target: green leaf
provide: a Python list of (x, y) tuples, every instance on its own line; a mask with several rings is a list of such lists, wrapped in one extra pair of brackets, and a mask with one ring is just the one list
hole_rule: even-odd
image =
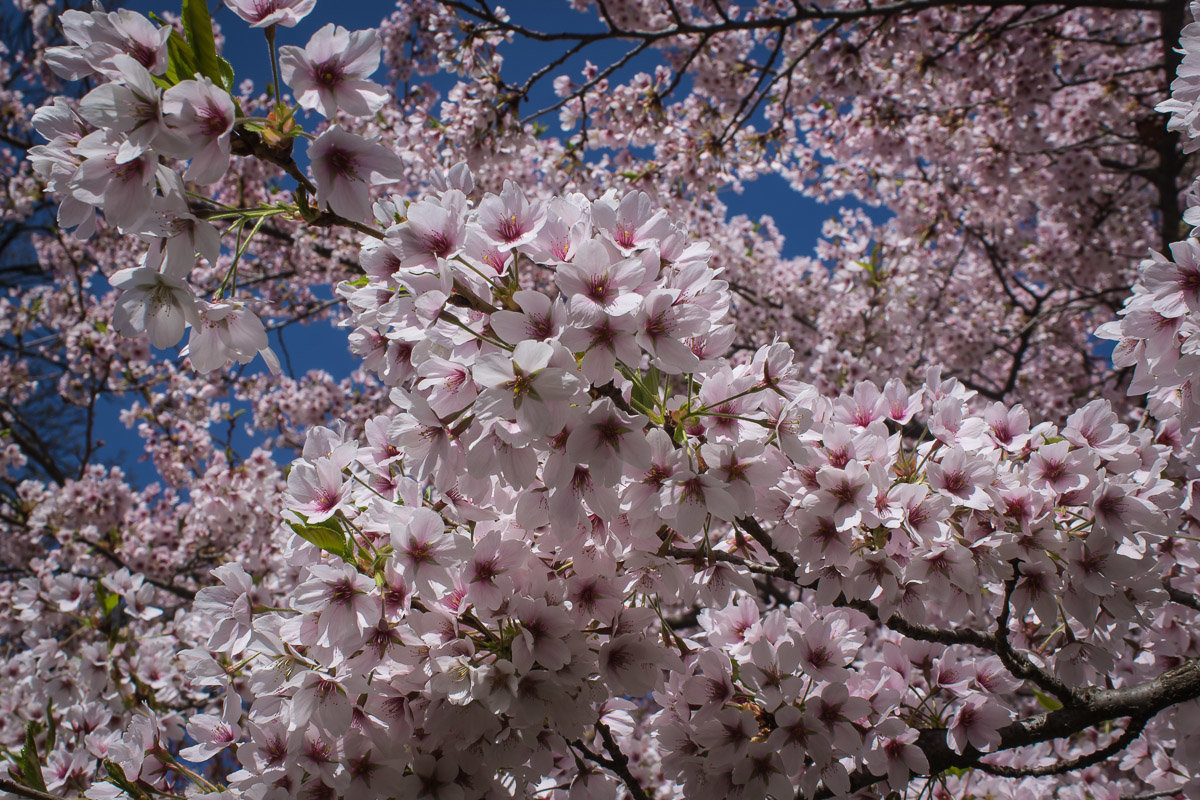
[(634, 383), (631, 393), (631, 405), (639, 412), (648, 415), (653, 407), (654, 397), (642, 387)]
[[(192, 51), (197, 71), (210, 79), (218, 86), (224, 86), (224, 78), (216, 48), (211, 17), (206, 0), (182, 0), (182, 20), (185, 34)], [(229, 75), (232, 81), (232, 70), (230, 66)]]
[(39, 725), (31, 721), (26, 728), (26, 736), (24, 745), (20, 753), (15, 759), (24, 783), (28, 787), (44, 793), (47, 789), (41, 768), (41, 764), (37, 752), (35, 738)]
[(108, 590), (99, 583), (95, 583), (94, 588), (95, 594), (104, 616), (111, 615), (120, 603), (120, 596)]
[(217, 56), (217, 62), (221, 78), (221, 84), (227, 91), (232, 93), (235, 80), (235, 74), (231, 63), (223, 57)]
[(686, 441), (687, 437), (687, 433), (684, 427), (681, 423), (676, 423), (672, 431), (672, 439), (676, 444), (683, 445)]
[(1034, 687), (1033, 691), (1038, 702), (1043, 708), (1049, 711), (1053, 711), (1062, 708), (1062, 703), (1049, 695)]
[(58, 728), (58, 722), (53, 713), (53, 709), (52, 700), (47, 699), (46, 709), (47, 727), (47, 732), (45, 745), (48, 752), (52, 751), (55, 745)]
[(108, 775), (108, 781), (124, 791), (132, 797), (141, 800), (149, 800), (149, 794), (134, 783), (129, 780), (121, 766), (115, 762), (105, 759), (103, 765)]
[(184, 80), (192, 79), (198, 70), (195, 54), (186, 39), (173, 29), (168, 39), (168, 66), (163, 78), (155, 80), (161, 85), (172, 86)]
[(352, 554), (345, 534), (336, 520), (331, 519), (313, 524), (288, 523), (293, 531), (298, 535), (323, 551), (343, 559), (348, 559)]
[(656, 416), (655, 412), (661, 380), (661, 372), (655, 367), (651, 367), (641, 375), (639, 380), (633, 383), (631, 394), (631, 403), (635, 409), (652, 417)]

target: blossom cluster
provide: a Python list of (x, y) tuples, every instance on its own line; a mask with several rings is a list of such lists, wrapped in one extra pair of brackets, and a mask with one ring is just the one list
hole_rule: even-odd
[[(731, 354), (749, 304), (722, 263), (732, 245), (700, 238), (702, 215), (674, 219), (650, 194), (625, 187), (559, 193), (496, 178), (506, 167), (428, 169), (429, 190), (416, 198), (373, 191), (417, 169), (418, 135), (386, 140), (388, 92), (372, 81), (383, 37), (328, 24), (303, 47), (280, 48), (281, 74), (299, 106), (327, 120), (319, 136), (301, 132), (286, 103), (251, 118), (194, 26), (187, 39), (201, 71), (180, 75), (169, 29), (127, 12), (64, 13), (68, 44), (48, 58), (60, 75), (99, 83), (76, 107), (58, 100), (34, 119), (49, 143), (30, 152), (37, 170), (62, 200), (59, 223), (86, 237), (106, 225), (145, 243), (144, 263), (114, 275), (113, 327), (167, 348), (191, 326), (190, 364), (204, 373), (269, 352), (261, 319), (233, 294), (239, 260), (264, 219), (357, 231), (362, 277), (337, 285), (352, 351), (382, 390), (335, 425), (312, 425), (282, 488), (262, 450), (237, 469), (214, 446), (192, 455), (167, 432), (160, 441), (164, 475), (197, 474), (177, 531), (156, 511), (181, 499), (125, 492), (120, 474), (88, 471), (61, 493), (25, 485), (32, 538), (56, 543), (2, 601), (14, 612), (4, 635), (30, 645), (4, 663), (17, 688), (6, 702), (0, 742), (20, 755), (11, 774), (34, 789), (37, 753), (46, 753), (45, 788), (109, 800), (200, 791), (226, 798), (785, 797), (918, 795), (1112, 797), (1136, 793), (1200, 796), (1193, 684), (1153, 708), (1135, 702), (1196, 663), (1200, 555), (1194, 377), (1199, 254), (1189, 239), (1147, 263), (1122, 320), (1104, 327), (1153, 415), (1131, 419), (1101, 398), (1048, 422), (1021, 406), (990, 401), (932, 366), (917, 380), (848, 380), (839, 392), (782, 339)], [(224, 179), (234, 154), (281, 169), (296, 182), (295, 200), (239, 209), (192, 190)], [(255, 414), (319, 419), (331, 383), (314, 379), (262, 397)], [(274, 34), (312, 11), (313, 0), (227, 1), (243, 20)], [(834, 238), (877, 287), (888, 271), (846, 214)], [(198, 396), (145, 408), (146, 428), (221, 414)], [(214, 567), (210, 585), (154, 577), (182, 562)], [(614, 4), (622, 24), (654, 27), (671, 20), (633, 4)], [(200, 299), (191, 278), (219, 273), (230, 266), (213, 301)], [(293, 138), (307, 138), (311, 179), (289, 157)], [(659, 91), (669, 78), (662, 70), (618, 99)], [(472, 106), (461, 87), (451, 105)]]
[[(578, 760), (608, 745), (650, 749), (642, 777), (679, 796), (849, 793), (853, 776), (871, 773), (877, 790), (900, 789), (929, 770), (921, 731), (941, 729), (953, 751), (997, 749), (1013, 716), (1038, 708), (1040, 691), (1063, 697), (1104, 677), (1131, 684), (1154, 674), (1118, 646), (1142, 610), (1162, 603), (1164, 589), (1151, 575), (1193, 547), (1177, 537), (1179, 493), (1162, 475), (1171, 452), (1147, 430), (1130, 431), (1103, 400), (1091, 403), (1060, 425), (1032, 424), (1024, 409), (993, 404), (972, 412), (973, 393), (933, 372), (920, 390), (863, 382), (847, 395), (825, 398), (803, 381), (787, 345), (771, 344), (737, 366), (716, 357), (730, 294), (697, 245), (638, 194), (532, 202), (513, 184), (473, 202), (471, 174), (458, 167), (363, 252), (365, 279), (340, 287), (354, 309), (352, 342), (391, 390), (396, 411), (367, 423), (364, 443), (343, 431), (317, 427), (288, 478), (293, 563), (305, 565), (282, 610), (253, 614), (247, 574), (231, 566), (198, 600), (215, 622), (209, 647), (250, 671), (249, 740), (230, 784), (244, 792), (266, 783), (283, 797), (298, 792), (480, 797), (618, 782), (618, 776), (578, 771)], [(1045, 745), (993, 763), (1033, 768), (1056, 757)], [(952, 632), (990, 626), (1003, 619), (1005, 647)], [(1183, 656), (1192, 648), (1155, 626), (1155, 651)], [(1186, 726), (1155, 744), (1188, 753)], [(920, 442), (901, 433), (917, 416), (928, 421)], [(1150, 776), (1161, 789), (1182, 785), (1172, 772)], [(377, 205), (381, 220), (398, 216), (393, 200)]]
[[(233, 79), (220, 68), (188, 75), (168, 56), (172, 27), (161, 26), (132, 11), (67, 11), (62, 14), (63, 31), (71, 44), (50, 49), (46, 59), (57, 75), (74, 80), (89, 78), (98, 84), (73, 109), (61, 98), (37, 111), (32, 124), (48, 142), (29, 151), (34, 167), (49, 189), (61, 195), (58, 223), (85, 240), (96, 231), (98, 210), (109, 225), (148, 244), (143, 262), (112, 275), (111, 284), (121, 290), (113, 323), (124, 336), (147, 334), (155, 348), (176, 346), (189, 326), (192, 330), (186, 349), (195, 368), (205, 373), (261, 354), (273, 371), (279, 372), (278, 357), (268, 348), (266, 331), (259, 317), (222, 282), (218, 297), (202, 300), (188, 280), (200, 257), (214, 267), (218, 262), (221, 238), (212, 220), (227, 219), (219, 206), (195, 206), (186, 185), (213, 185), (227, 173), (235, 144), (243, 151), (268, 146), (266, 158), (290, 158), (291, 138), (275, 141), (266, 124), (285, 121), (245, 118), (230, 93)], [(351, 31), (329, 24), (315, 33), (305, 47), (280, 47), (280, 68), (300, 107), (326, 115), (371, 116), (388, 100), (385, 89), (368, 78), (379, 66), (381, 43), (376, 31)], [(400, 159), (387, 149), (333, 125), (308, 146), (314, 181), (303, 179), (318, 205), (359, 220), (369, 215), (365, 192), (370, 185), (398, 177)], [(293, 26), (311, 11), (315, 2), (261, 4), (230, 0), (229, 5), (244, 19), (258, 27)], [(269, 207), (257, 210), (258, 223), (289, 210)], [(203, 68), (206, 51), (195, 41), (193, 56)], [(214, 50), (206, 54), (213, 65), (218, 59)], [(236, 278), (236, 259), (229, 277)]]
[[(1073, 410), (1074, 398), (1093, 396), (1109, 365), (1090, 343), (1091, 333), (1135, 278), (1134, 261), (1150, 247), (1164, 248), (1178, 236), (1180, 209), (1168, 180), (1192, 180), (1182, 159), (1141, 173), (1132, 165), (1157, 164), (1168, 121), (1131, 115), (1129, 108), (1161, 93), (1174, 67), (1161, 53), (1176, 46), (1177, 28), (1157, 17), (1075, 6), (1032, 27), (970, 7), (921, 7), (906, 17), (853, 1), (803, 13), (770, 0), (755, 0), (724, 9), (703, 1), (610, 0), (602, 15), (613, 40), (632, 39), (663, 52), (658, 62), (628, 76), (598, 55), (554, 81), (560, 125), (580, 148), (605, 155), (642, 188), (653, 181), (667, 205), (684, 204), (704, 186), (729, 187), (755, 197), (755, 178), (778, 175), (801, 197), (842, 206), (831, 215), (818, 206), (790, 206), (774, 216), (792, 240), (806, 235), (805, 219), (827, 219), (815, 258), (771, 253), (769, 236), (745, 236), (756, 258), (728, 261), (744, 310), (737, 318), (740, 342), (758, 345), (784, 334), (804, 356), (817, 386), (830, 393), (877, 374), (917, 381), (925, 365), (939, 364), (993, 401), (1021, 402), (1035, 415), (1061, 419)], [(532, 45), (538, 26), (485, 19), (478, 28), (507, 30)], [(716, 226), (704, 232), (718, 251), (734, 231)], [(1197, 85), (1186, 55), (1179, 80)], [(843, 22), (846, 12), (871, 19), (860, 26)]]

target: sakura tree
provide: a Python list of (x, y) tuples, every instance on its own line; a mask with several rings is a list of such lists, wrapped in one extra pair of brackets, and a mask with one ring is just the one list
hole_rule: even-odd
[[(712, 204), (712, 190), (774, 173), (808, 196), (829, 202), (850, 198), (889, 210), (886, 224), (854, 207), (834, 216), (816, 258), (778, 260), (767, 245), (752, 244), (758, 259), (726, 267), (740, 305), (738, 343), (754, 347), (785, 331), (824, 389), (833, 392), (872, 374), (914, 378), (929, 364), (942, 364), (987, 399), (1020, 402), (1047, 415), (1064, 417), (1080, 400), (1114, 388), (1128, 376), (1112, 372), (1088, 341), (1096, 318), (1115, 313), (1134, 278), (1129, 266), (1149, 248), (1163, 249), (1182, 235), (1180, 195), (1192, 178), (1178, 137), (1154, 111), (1180, 64), (1176, 49), (1187, 8), (1183, 2), (950, 3), (918, 1), (888, 3), (694, 2), (687, 0), (576, 2), (599, 13), (598, 23), (548, 31), (527, 19), (513, 20), (472, 0), (452, 0), (473, 34), (504, 32), (527, 46), (543, 43), (601, 64), (555, 78), (558, 101), (524, 110), (523, 120), (559, 121), (579, 148), (604, 152), (640, 189), (653, 184), (663, 198)], [(561, 71), (553, 69), (533, 76), (493, 76), (512, 103)], [(629, 77), (623, 63), (645, 64), (647, 53), (661, 53), (662, 64)], [(602, 50), (621, 43), (620, 57)]]
[[(4, 668), (0, 741), (10, 760), (4, 797), (449, 798), (1199, 797), (1198, 537), (1200, 245), (1178, 228), (1196, 217), (1183, 154), (1200, 146), (1200, 30), (1176, 3), (1120, 2), (1113, 9), (1022, 6), (602, 3), (592, 32), (545, 34), (484, 3), (406, 2), (375, 31), (324, 25), (305, 42), (288, 40), (316, 0), (225, 0), (240, 24), (263, 29), (271, 57), (269, 92), (237, 81), (204, 1), (186, 0), (177, 19), (95, 9), (33, 14), (6, 96), (22, 109), (26, 87), (46, 86), (44, 103), (27, 115), (42, 144), (12, 135), (8, 212), (45, 278), (11, 291), (5, 318)], [(847, 207), (822, 248), (831, 268), (780, 258), (776, 231), (727, 216), (716, 189), (773, 170), (827, 195), (888, 203), (887, 224)], [(271, 330), (336, 317), (358, 368), (343, 382), (316, 372), (297, 380)], [(109, 395), (124, 397), (160, 480), (142, 488), (94, 457), (93, 424)], [(568, 140), (519, 119), (520, 99), (589, 43), (632, 40), (629, 57), (555, 81)], [(514, 88), (500, 80), (501, 52), (516, 37), (565, 41), (569, 50)], [(71, 456), (39, 426), (37, 387), (49, 379), (86, 428)], [(907, 72), (938, 73), (927, 110), (900, 112), (883, 134), (836, 128), (920, 98), (889, 95)], [(623, 64), (662, 45), (669, 65), (613, 86)], [(441, 108), (417, 75), (457, 74)], [(1016, 349), (971, 334), (1018, 325)], [(1037, 181), (1029, 172), (1053, 153), (1068, 161)], [(1084, 107), (1091, 115), (1047, 122), (1046, 109)], [(995, 63), (986, 92), (963, 67)], [(949, 268), (976, 290), (936, 288)], [(1111, 369), (1101, 372), (1101, 340), (1116, 340)], [(863, 320), (859, 348), (837, 314)], [(660, 103), (687, 78), (691, 88), (676, 107)], [(971, 157), (961, 182), (945, 173), (963, 153)], [(806, 303), (828, 315), (802, 331)], [(1169, 98), (1156, 80), (1178, 73)], [(35, 204), (56, 203), (56, 225)]]

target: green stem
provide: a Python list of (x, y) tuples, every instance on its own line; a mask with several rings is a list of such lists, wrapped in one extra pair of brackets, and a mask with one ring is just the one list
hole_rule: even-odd
[(266, 27), (264, 31), (269, 50), (269, 57), (272, 69), (274, 84), (274, 97), (277, 105), (282, 103), (280, 88), (280, 74), (276, 56), (275, 39), (275, 30), (276, 26), (273, 24)]
[(689, 413), (683, 417), (684, 419), (700, 415), (718, 416), (714, 414), (705, 414), (710, 409), (715, 408), (743, 397), (762, 391), (766, 387), (756, 386), (720, 400), (703, 406)]

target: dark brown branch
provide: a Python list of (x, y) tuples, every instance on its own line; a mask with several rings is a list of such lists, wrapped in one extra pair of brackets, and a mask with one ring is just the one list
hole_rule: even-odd
[(982, 771), (1001, 777), (1011, 778), (1026, 777), (1042, 777), (1061, 774), (1083, 769), (1103, 761), (1122, 751), (1138, 738), (1148, 721), (1147, 717), (1135, 717), (1130, 720), (1122, 734), (1104, 747), (1073, 759), (1036, 767), (1011, 767), (995, 765), (980, 761), (977, 767)]
[(595, 726), (603, 741), (606, 749), (612, 760), (606, 766), (620, 777), (635, 800), (650, 800), (649, 796), (629, 770), (628, 759), (620, 749), (609, 728), (603, 721), (598, 721)]
[[(194, 600), (196, 593), (192, 590), (169, 583), (143, 574), (144, 580), (148, 583), (186, 601)], [(98, 554), (118, 567), (127, 569), (131, 572), (137, 571), (129, 566), (122, 558), (112, 551), (98, 543), (85, 540), (80, 540), (88, 545)]]
[[(1078, 692), (1079, 703), (1008, 724), (999, 731), (1001, 742), (994, 752), (1003, 751), (1072, 736), (1102, 723), (1128, 717), (1148, 720), (1166, 708), (1200, 697), (1200, 661), (1189, 661), (1150, 680), (1136, 685), (1115, 689), (1090, 688)], [(930, 775), (935, 776), (951, 768), (976, 768), (985, 754), (969, 746), (960, 754), (948, 747), (945, 729), (926, 729), (921, 731), (917, 743), (929, 762)], [(851, 777), (852, 791), (857, 791), (885, 780), (885, 776), (876, 776), (864, 770), (858, 770)], [(827, 790), (822, 790), (816, 797), (827, 798), (833, 795)]]
[(791, 554), (779, 550), (758, 521), (752, 517), (744, 517), (736, 520), (737, 525), (748, 533), (776, 560), (779, 565), (794, 581), (797, 575), (798, 566)]
[(7, 778), (0, 777), (0, 789), (32, 800), (67, 800), (61, 796), (40, 791), (17, 783)]
[(711, 549), (705, 550), (691, 549), (672, 546), (666, 549), (665, 554), (676, 558), (701, 563), (712, 561), (719, 561), (739, 566), (752, 573), (788, 580), (790, 578), (782, 568), (774, 566), (764, 565), (724, 551)]
[(1075, 691), (1061, 681), (1035, 665), (1026, 655), (1015, 650), (1010, 644), (1008, 627), (1012, 597), (1019, 579), (1020, 573), (1019, 560), (1012, 560), (1013, 576), (1005, 582), (1005, 589), (1000, 616), (997, 621), (997, 629), (994, 638), (995, 645), (994, 650), (1008, 671), (1015, 676), (1032, 681), (1042, 689), (1052, 694), (1068, 707), (1078, 701)]
[(851, 21), (916, 13), (931, 9), (948, 7), (971, 8), (1104, 8), (1123, 11), (1141, 11), (1164, 12), (1179, 0), (1088, 0), (1084, 2), (1041, 2), (1030, 0), (913, 0), (845, 9), (821, 7), (817, 5), (795, 5), (796, 13), (774, 17), (757, 17), (742, 19), (726, 19), (712, 24), (680, 23), (658, 30), (637, 30), (620, 28), (610, 19), (606, 20), (608, 30), (585, 32), (543, 32), (497, 18), (493, 13), (479, 10), (459, 0), (441, 0), (443, 5), (460, 11), (478, 20), (492, 29), (543, 42), (564, 41), (591, 43), (614, 39), (638, 39), (649, 43), (682, 36), (698, 36), (745, 31), (761, 31), (776, 30), (806, 21)]
[[(232, 150), (234, 155), (250, 156), (275, 165), (296, 181), (302, 193), (317, 195), (317, 188), (304, 173), (291, 155), (292, 140), (288, 139), (282, 146), (270, 146), (258, 134), (242, 129), (234, 131)], [(319, 212), (305, 218), (308, 224), (323, 227), (342, 226), (381, 240), (384, 235), (381, 231), (357, 221), (343, 217), (329, 210)]]
[(1166, 591), (1171, 601), (1184, 606), (1193, 610), (1200, 611), (1200, 599), (1193, 594), (1176, 588), (1169, 583), (1169, 579), (1164, 579), (1163, 584)]

